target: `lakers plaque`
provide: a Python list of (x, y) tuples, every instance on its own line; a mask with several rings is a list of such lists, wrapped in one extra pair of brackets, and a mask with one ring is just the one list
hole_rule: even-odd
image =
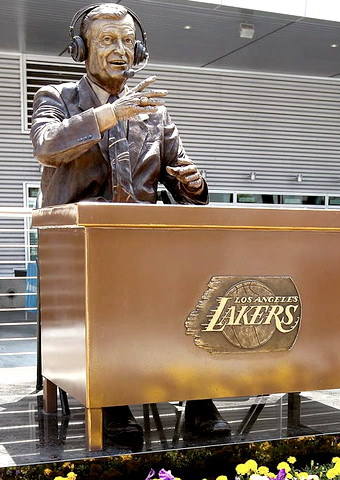
[(193, 335), (195, 344), (211, 353), (239, 353), (284, 351), (292, 348), (296, 339), (299, 329), (301, 320), (301, 304), (298, 291), (291, 277), (259, 277), (214, 276), (210, 281), (201, 299), (198, 303), (195, 310), (191, 312), (185, 323), (187, 335)]

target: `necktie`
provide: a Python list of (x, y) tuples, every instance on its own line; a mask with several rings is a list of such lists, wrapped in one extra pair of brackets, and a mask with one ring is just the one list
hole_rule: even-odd
[[(113, 202), (130, 203), (136, 203), (137, 199), (135, 198), (133, 186), (128, 142), (126, 137), (124, 124), (121, 120), (117, 124), (109, 129), (109, 155), (112, 171), (112, 176)], [(116, 96), (111, 96), (108, 102), (113, 103), (118, 97)]]

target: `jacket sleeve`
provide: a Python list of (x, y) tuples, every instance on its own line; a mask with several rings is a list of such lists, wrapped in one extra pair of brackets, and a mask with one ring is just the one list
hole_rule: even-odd
[(41, 164), (52, 167), (58, 167), (74, 160), (101, 140), (101, 136), (93, 108), (70, 117), (67, 107), (64, 102), (58, 89), (52, 86), (42, 87), (36, 94), (33, 103), (33, 111), (31, 133), (30, 133), (35, 156)]
[(161, 150), (161, 158), (162, 162), (161, 169), (161, 176), (160, 181), (167, 189), (171, 194), (176, 202), (180, 204), (195, 204), (204, 205), (209, 203), (208, 187), (204, 179), (204, 190), (199, 194), (186, 189), (185, 185), (180, 182), (174, 177), (166, 172), (166, 166), (177, 166), (178, 159), (187, 157), (186, 153), (182, 144), (176, 125), (172, 122), (170, 116), (164, 108), (163, 126), (164, 130), (163, 146), (163, 150)]

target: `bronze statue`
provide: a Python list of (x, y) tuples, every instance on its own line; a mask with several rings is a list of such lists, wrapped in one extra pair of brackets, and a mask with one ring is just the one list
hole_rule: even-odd
[[(36, 157), (44, 166), (41, 183), (43, 206), (91, 200), (156, 203), (157, 197), (157, 186), (160, 181), (170, 191), (177, 203), (208, 203), (207, 187), (196, 167), (185, 154), (176, 127), (170, 120), (162, 99), (168, 92), (147, 88), (155, 81), (155, 77), (150, 77), (131, 90), (126, 87), (127, 77), (134, 61), (135, 29), (133, 20), (124, 7), (114, 4), (104, 4), (86, 13), (81, 25), (81, 36), (86, 46), (86, 57), (85, 62), (87, 73), (79, 82), (44, 87), (38, 91), (34, 100), (31, 136)], [(124, 159), (122, 168), (121, 162), (115, 161), (117, 156)], [(123, 137), (116, 145), (110, 145), (119, 137)]]
[[(111, 3), (88, 7), (76, 13), (72, 21), (70, 33), (72, 39), (70, 53), (76, 61), (85, 61), (87, 74), (78, 82), (47, 86), (40, 89), (34, 99), (31, 137), (36, 157), (43, 166), (41, 185), (43, 206), (85, 201), (134, 202), (156, 203), (158, 183), (162, 183), (171, 194), (176, 203), (189, 204), (208, 204), (207, 185), (200, 172), (186, 154), (175, 125), (171, 120), (164, 105), (165, 90), (150, 88), (157, 77), (149, 77), (130, 90), (127, 86), (127, 80), (136, 72), (132, 67), (148, 60), (145, 33), (138, 18), (132, 11), (120, 5)], [(222, 419), (211, 400), (187, 401), (186, 412), (186, 430), (202, 434), (220, 431), (224, 436), (230, 433), (229, 424)], [(116, 438), (123, 434), (141, 434), (141, 428), (134, 419), (128, 407), (112, 407), (107, 411), (106, 433)], [(81, 20), (79, 36), (73, 36), (73, 29), (77, 20)], [(142, 41), (136, 40), (135, 22), (141, 30)]]

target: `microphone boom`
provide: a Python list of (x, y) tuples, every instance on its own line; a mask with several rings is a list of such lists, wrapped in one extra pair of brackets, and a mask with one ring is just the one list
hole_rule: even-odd
[(131, 78), (137, 73), (146, 67), (147, 64), (149, 59), (149, 55), (147, 54), (144, 64), (139, 68), (135, 70), (131, 68), (129, 69), (124, 70), (123, 75), (123, 76), (127, 78)]

